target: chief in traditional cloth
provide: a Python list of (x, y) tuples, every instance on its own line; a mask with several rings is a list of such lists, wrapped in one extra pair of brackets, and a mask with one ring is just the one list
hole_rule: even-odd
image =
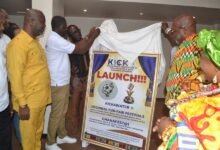
[[(163, 127), (164, 130), (162, 134), (161, 134), (164, 141), (162, 145), (158, 148), (161, 149), (189, 148), (204, 149), (220, 149), (220, 128), (219, 123), (220, 119), (220, 102), (219, 100), (220, 96), (219, 94), (220, 90), (219, 86), (220, 78), (219, 70), (220, 66), (219, 60), (220, 54), (220, 31), (210, 30), (202, 30), (199, 34), (197, 45), (203, 49), (200, 66), (205, 76), (206, 81), (204, 84), (204, 76), (201, 74), (197, 76), (195, 80), (199, 83), (199, 87), (198, 91), (185, 91), (181, 90), (181, 94), (177, 97), (177, 101), (169, 99), (167, 105), (171, 108), (170, 115), (171, 113), (171, 118), (175, 120), (178, 124), (175, 123), (169, 119), (163, 117), (157, 124), (159, 128)], [(199, 139), (199, 143), (197, 140), (194, 139)], [(208, 80), (209, 84), (206, 84)], [(185, 123), (186, 127), (183, 127)], [(189, 131), (193, 131), (190, 133)]]
[[(198, 42), (198, 46), (202, 48), (204, 53), (202, 56), (200, 66), (205, 75), (205, 78), (213, 82), (205, 85), (200, 83), (200, 88), (199, 92), (193, 94), (192, 98), (189, 98), (190, 93), (183, 94), (178, 97), (180, 100), (184, 98), (188, 97), (186, 101), (178, 104), (176, 108), (176, 117), (173, 118), (178, 122), (185, 121), (188, 127), (192, 129), (195, 133), (204, 149), (220, 149), (220, 125), (219, 127), (220, 119), (220, 98), (219, 91), (220, 76), (219, 72), (220, 66), (219, 60), (220, 56), (220, 31), (209, 30), (203, 30), (199, 33)], [(197, 78), (198, 80), (201, 76)]]
[[(199, 82), (197, 82), (196, 77), (200, 74), (199, 70), (199, 66), (201, 54), (200, 55), (201, 49), (197, 45), (196, 22), (194, 16), (183, 15), (175, 18), (172, 25), (172, 31), (175, 35), (176, 42), (179, 46), (174, 57), (174, 59), (170, 69), (166, 85), (166, 91), (167, 89), (166, 98), (166, 105), (169, 106), (169, 102), (177, 101), (178, 96), (181, 95), (181, 92), (195, 92), (199, 90)], [(160, 123), (157, 122), (157, 124), (154, 130), (157, 130), (162, 138), (166, 138), (165, 143), (159, 148), (166, 149), (172, 149), (187, 148), (185, 147), (192, 148), (198, 148), (199, 142), (194, 133), (191, 129), (187, 127), (187, 125), (183, 122), (174, 126), (170, 126), (169, 129), (166, 133), (169, 133), (169, 135), (163, 134), (159, 130)], [(189, 147), (184, 144), (184, 140), (188, 142), (188, 139), (183, 139), (188, 136), (196, 137), (189, 140), (194, 144)], [(167, 143), (167, 139), (171, 138), (172, 140)], [(159, 120), (163, 124), (163, 118)], [(171, 111), (172, 113), (172, 108)]]

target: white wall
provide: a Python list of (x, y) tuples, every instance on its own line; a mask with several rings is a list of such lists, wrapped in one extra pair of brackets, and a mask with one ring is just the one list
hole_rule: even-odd
[(64, 16), (64, 6), (63, 1), (59, 0), (53, 0), (53, 13), (54, 17), (56, 15)]
[(22, 15), (17, 16), (19, 15), (14, 16), (16, 15), (9, 15), (10, 22), (14, 22), (15, 23), (21, 27), (23, 26), (24, 16)]
[[(73, 24), (78, 25), (81, 30), (83, 35), (85, 36), (89, 31), (91, 27), (96, 26), (100, 26), (100, 24), (107, 18), (96, 18), (76, 17), (66, 17), (66, 18), (68, 25)], [(114, 19), (115, 22), (118, 28), (119, 32), (125, 32), (134, 30), (142, 28), (150, 25), (157, 22), (153, 21), (139, 20), (117, 19)], [(164, 93), (165, 81), (169, 68), (168, 70), (170, 59), (170, 50), (171, 48), (169, 43), (162, 35), (162, 40), (164, 53), (166, 60), (167, 64), (166, 73), (165, 73), (163, 81), (159, 87), (157, 95), (157, 97), (164, 97)], [(10, 16), (11, 21), (20, 24), (18, 25), (22, 24), (23, 20), (22, 17), (20, 16)], [(215, 29), (220, 26), (216, 25), (212, 25), (214, 26), (208, 25), (197, 25), (197, 27), (198, 31), (202, 29), (202, 28)]]

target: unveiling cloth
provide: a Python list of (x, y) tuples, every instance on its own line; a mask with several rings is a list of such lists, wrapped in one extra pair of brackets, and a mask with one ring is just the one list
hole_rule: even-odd
[(141, 29), (135, 30), (136, 31), (125, 32), (119, 33), (116, 25), (113, 20), (109, 19), (111, 20), (106, 20), (101, 24), (100, 28), (101, 32), (97, 39), (94, 42), (90, 50), (91, 53), (93, 50), (100, 51), (115, 51), (119, 53), (122, 57), (127, 59), (129, 62), (133, 62), (141, 53), (160, 54), (161, 55), (160, 60), (160, 65), (158, 79), (158, 84), (161, 82), (165, 71), (165, 68), (166, 64), (164, 55), (162, 50), (161, 33), (161, 23), (156, 23)]

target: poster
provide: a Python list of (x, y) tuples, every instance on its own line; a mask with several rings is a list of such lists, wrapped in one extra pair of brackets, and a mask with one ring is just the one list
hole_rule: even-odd
[(130, 62), (122, 57), (116, 52), (103, 53), (99, 52), (94, 52), (91, 59), (85, 106), (84, 112), (83, 127), (81, 138), (90, 143), (111, 149), (117, 150), (144, 150), (148, 149), (152, 123), (157, 87), (157, 78), (159, 65), (160, 55), (147, 54), (143, 54), (137, 57), (134, 62)]

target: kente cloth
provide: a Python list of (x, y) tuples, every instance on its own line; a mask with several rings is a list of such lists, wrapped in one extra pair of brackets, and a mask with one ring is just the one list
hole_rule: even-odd
[(204, 149), (199, 140), (199, 138), (192, 129), (187, 126), (186, 122), (181, 120), (181, 122), (177, 123), (177, 126), (172, 128), (169, 132), (171, 133), (164, 134), (169, 135), (169, 136), (168, 140), (167, 138), (163, 139), (164, 140), (162, 144), (158, 147), (158, 150), (194, 150), (204, 150)]
[(166, 92), (167, 90), (166, 98), (166, 102), (170, 99), (176, 99), (179, 94), (180, 96), (181, 91), (189, 92), (190, 91), (197, 91), (198, 89), (198, 85), (196, 80), (195, 80), (199, 73), (199, 66), (201, 54), (200, 53), (201, 49), (197, 47), (197, 34), (192, 34), (192, 35), (186, 38), (180, 45), (174, 57), (174, 59), (170, 69), (166, 85)]
[(106, 51), (104, 52), (114, 51), (118, 52), (122, 57), (127, 59), (129, 62), (133, 62), (141, 53), (158, 54), (160, 54), (160, 62), (158, 80), (158, 84), (162, 81), (163, 77), (165, 71), (166, 63), (162, 48), (161, 33), (161, 23), (156, 23), (146, 27), (136, 30), (128, 32), (118, 32), (117, 26), (116, 25), (114, 21), (110, 19), (111, 20), (106, 20), (102, 23), (100, 27), (99, 27), (101, 31), (100, 35), (97, 37), (92, 46), (90, 49), (90, 54), (93, 50), (100, 51)]
[(204, 29), (200, 31), (198, 37), (198, 46), (202, 48), (206, 55), (208, 55), (208, 56), (216, 66), (220, 67), (220, 30), (210, 30)]
[[(205, 96), (190, 100), (183, 103), (178, 104), (175, 111), (172, 111), (173, 114), (171, 116), (178, 122), (186, 122), (187, 127), (192, 130), (193, 130), (195, 134), (198, 138), (203, 148), (207, 150), (215, 150), (220, 149), (220, 99), (220, 95), (216, 95), (212, 96)], [(177, 98), (182, 98), (188, 94), (182, 94)]]
[(203, 147), (201, 145), (199, 140), (194, 131), (187, 126), (185, 121), (183, 121), (177, 124), (177, 139), (178, 143), (177, 146), (178, 148), (176, 149), (181, 150), (193, 149), (196, 150), (203, 150)]

